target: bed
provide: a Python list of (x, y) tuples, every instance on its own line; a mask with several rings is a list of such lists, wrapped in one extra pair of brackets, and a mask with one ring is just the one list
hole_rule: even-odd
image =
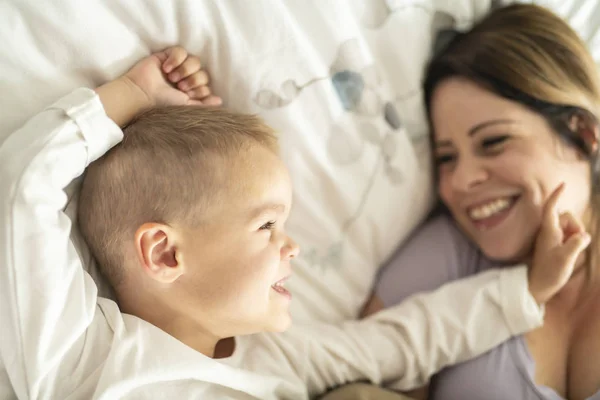
[[(247, 1), (225, 0), (60, 0), (44, 2), (33, 0), (0, 1), (0, 39), (3, 44), (0, 53), (0, 143), (35, 113), (78, 86), (94, 87), (119, 75), (144, 55), (178, 43), (201, 57), (212, 77), (213, 87), (231, 109), (259, 114), (280, 133), (282, 156), (290, 169), (294, 185), (294, 207), (287, 230), (302, 245), (302, 253), (295, 265), (295, 275), (289, 285), (295, 296), (291, 312), (297, 322), (318, 320), (333, 322), (355, 317), (368, 296), (379, 267), (424, 219), (434, 203), (426, 125), (420, 89), (424, 66), (433, 49), (437, 33), (448, 28), (466, 29), (499, 0), (259, 0)], [(567, 18), (589, 45), (595, 59), (600, 62), (600, 2), (593, 0), (537, 0)], [(96, 279), (101, 295), (111, 297), (110, 291), (98, 273), (89, 251), (74, 228), (73, 238), (90, 274)], [(68, 212), (75, 216), (78, 182), (70, 186)]]

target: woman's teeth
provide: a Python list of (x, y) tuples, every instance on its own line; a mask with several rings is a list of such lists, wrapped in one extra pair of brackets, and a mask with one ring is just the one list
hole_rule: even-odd
[(510, 207), (512, 202), (510, 198), (500, 198), (502, 199), (497, 199), (486, 204), (477, 207), (471, 208), (468, 212), (470, 217), (474, 220), (482, 220), (490, 217)]

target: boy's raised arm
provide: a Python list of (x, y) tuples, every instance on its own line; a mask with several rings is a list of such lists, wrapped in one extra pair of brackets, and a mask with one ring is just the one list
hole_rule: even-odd
[(5, 364), (17, 397), (23, 399), (38, 398), (46, 380), (59, 363), (64, 362), (65, 354), (83, 348), (86, 334), (94, 318), (96, 307), (97, 289), (90, 276), (84, 272), (78, 255), (70, 239), (71, 222), (63, 211), (68, 200), (64, 188), (84, 171), (85, 167), (122, 139), (122, 133), (118, 126), (106, 116), (99, 98), (90, 89), (78, 89), (33, 118), (6, 140), (0, 149), (0, 266), (0, 301), (1, 331), (0, 353)]
[(207, 99), (194, 99), (175, 88), (160, 70), (171, 60), (177, 66), (186, 61), (187, 51), (176, 47), (148, 57), (139, 63), (123, 77), (94, 90), (84, 88), (75, 90), (30, 120), (3, 143), (0, 151), (0, 356), (7, 369), (13, 389), (20, 400), (48, 396), (60, 385), (62, 393), (69, 393), (70, 376), (62, 376), (70, 372), (82, 379), (78, 357), (94, 352), (99, 366), (110, 345), (110, 330), (105, 319), (97, 308), (97, 288), (91, 277), (83, 270), (80, 258), (70, 238), (71, 221), (63, 211), (67, 203), (66, 187), (83, 172), (88, 165), (122, 140), (122, 132), (117, 124), (125, 124), (143, 108), (157, 104), (194, 104), (218, 102), (213, 96)]

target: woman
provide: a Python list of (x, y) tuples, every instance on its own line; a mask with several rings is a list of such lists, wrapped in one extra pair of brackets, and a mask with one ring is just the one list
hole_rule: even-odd
[[(495, 10), (469, 32), (457, 34), (428, 67), (425, 85), (426, 106), (433, 133), (432, 142), (437, 168), (436, 182), (445, 212), (431, 221), (404, 246), (382, 273), (376, 294), (386, 307), (395, 304), (414, 292), (431, 289), (447, 281), (473, 274), (499, 264), (529, 261), (535, 237), (540, 227), (542, 205), (554, 188), (564, 181), (566, 185), (559, 206), (583, 221), (594, 239), (599, 223), (598, 118), (600, 111), (600, 85), (597, 68), (584, 44), (567, 24), (549, 11), (535, 5), (515, 5)], [(475, 360), (454, 366), (437, 375), (430, 384), (428, 399), (450, 400), (600, 399), (600, 363), (590, 361), (600, 356), (600, 286), (597, 246), (591, 245), (586, 255), (579, 260), (576, 272), (561, 294), (546, 304), (547, 319), (544, 327), (508, 342)]]

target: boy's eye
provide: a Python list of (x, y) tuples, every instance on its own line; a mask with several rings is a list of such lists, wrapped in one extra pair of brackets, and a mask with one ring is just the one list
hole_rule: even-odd
[(496, 136), (487, 138), (483, 140), (482, 140), (481, 144), (484, 149), (490, 149), (498, 146), (506, 141), (509, 137), (508, 135), (503, 135), (499, 136)]
[(274, 227), (275, 223), (275, 221), (269, 221), (260, 227), (259, 230), (270, 230)]

